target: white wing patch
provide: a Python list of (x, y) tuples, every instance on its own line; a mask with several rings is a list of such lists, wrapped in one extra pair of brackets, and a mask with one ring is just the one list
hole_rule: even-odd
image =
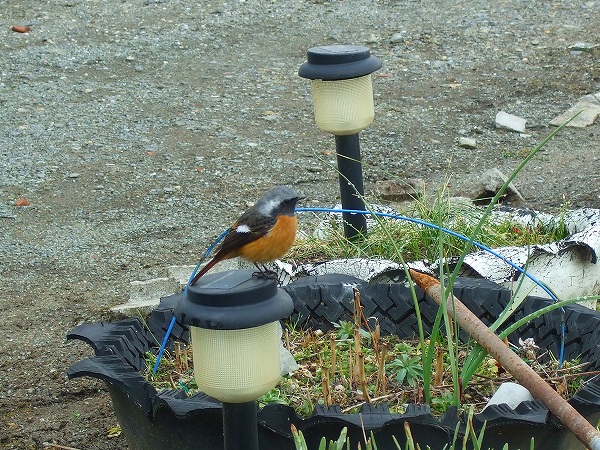
[(249, 233), (251, 230), (249, 226), (245, 224), (241, 224), (236, 227), (235, 231), (239, 233)]

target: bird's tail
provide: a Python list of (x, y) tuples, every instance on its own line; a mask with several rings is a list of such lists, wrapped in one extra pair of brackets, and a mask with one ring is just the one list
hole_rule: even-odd
[(206, 264), (193, 278), (190, 282), (189, 285), (194, 285), (198, 279), (204, 275), (207, 272), (222, 259), (220, 258), (214, 258)]

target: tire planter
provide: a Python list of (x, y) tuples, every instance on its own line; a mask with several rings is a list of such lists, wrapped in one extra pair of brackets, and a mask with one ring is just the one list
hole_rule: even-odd
[[(145, 365), (144, 355), (163, 339), (172, 316), (176, 296), (162, 298), (160, 305), (148, 316), (146, 329), (139, 319), (129, 319), (111, 323), (82, 324), (68, 333), (67, 338), (84, 340), (94, 349), (95, 356), (80, 361), (68, 369), (69, 378), (88, 376), (105, 380), (116, 414), (131, 450), (159, 450), (223, 449), (221, 406), (219, 402), (201, 393), (190, 397), (182, 390), (158, 391), (139, 374)], [(353, 449), (363, 438), (363, 429), (374, 434), (379, 449), (396, 449), (392, 436), (405, 448), (404, 422), (409, 422), (415, 443), (438, 450), (451, 443), (458, 422), (464, 434), (464, 419), (452, 407), (440, 418), (433, 417), (427, 405), (410, 404), (404, 414), (391, 414), (385, 404), (365, 405), (358, 414), (342, 414), (339, 407), (317, 407), (310, 417), (302, 419), (290, 406), (272, 404), (258, 411), (260, 447), (274, 450), (295, 449), (289, 428), (292, 423), (303, 432), (309, 448), (316, 449), (321, 438), (337, 439), (342, 428), (346, 426)], [(403, 284), (370, 284), (352, 277), (336, 274), (317, 277), (306, 277), (284, 287), (294, 300), (295, 309), (291, 319), (305, 327), (331, 329), (332, 323), (352, 319), (352, 286), (359, 285), (361, 301), (366, 317), (377, 317), (384, 333), (412, 339), (418, 332), (410, 290)], [(514, 410), (503, 404), (490, 406), (473, 418), (477, 432), (486, 423), (485, 435), (482, 448), (500, 449), (507, 443), (509, 450), (529, 448), (530, 438), (535, 437), (535, 449), (578, 449), (583, 447), (550, 413), (540, 401), (524, 401)], [(600, 314), (577, 304), (565, 309), (566, 324), (565, 361), (577, 357), (590, 363), (586, 371), (600, 370)], [(455, 283), (454, 292), (475, 314), (489, 325), (511, 298), (508, 291), (487, 280), (462, 278)], [(519, 330), (519, 338), (533, 337), (537, 345), (558, 355), (562, 312), (556, 311), (533, 321)], [(600, 377), (595, 376), (568, 401), (593, 424), (600, 418)], [(417, 295), (424, 326), (431, 329), (436, 313), (436, 304), (417, 288)], [(552, 302), (548, 299), (529, 297), (513, 315), (514, 321)], [(188, 329), (177, 322), (172, 331), (173, 338), (188, 342)]]

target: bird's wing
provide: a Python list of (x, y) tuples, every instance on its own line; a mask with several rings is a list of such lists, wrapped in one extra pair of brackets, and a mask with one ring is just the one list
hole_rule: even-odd
[(267, 234), (277, 222), (277, 218), (263, 215), (249, 214), (243, 214), (231, 227), (226, 234), (220, 247), (215, 257), (220, 256), (237, 256), (237, 250), (247, 244), (254, 241)]

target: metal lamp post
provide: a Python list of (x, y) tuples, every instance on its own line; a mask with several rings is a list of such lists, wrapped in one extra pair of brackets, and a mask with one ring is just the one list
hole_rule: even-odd
[[(372, 123), (374, 116), (373, 94), (371, 74), (382, 66), (380, 60), (370, 54), (369, 48), (363, 46), (345, 45), (330, 45), (310, 48), (307, 52), (307, 61), (299, 68), (299, 76), (312, 80), (312, 91), (316, 123), (322, 130), (335, 135), (337, 159), (342, 207), (346, 209), (365, 211), (363, 177), (358, 133)], [(366, 215), (344, 213), (344, 230), (346, 238), (353, 238), (366, 231)]]
[(195, 379), (199, 388), (205, 393), (222, 402), (224, 443), (225, 450), (258, 450), (257, 399), (276, 385), (280, 378), (280, 348), (279, 320), (290, 315), (293, 310), (293, 301), (286, 292), (278, 288), (275, 280), (253, 277), (251, 271), (229, 271), (205, 275), (196, 285), (190, 286), (182, 294), (174, 310), (176, 318), (182, 323), (189, 325), (193, 348)]

